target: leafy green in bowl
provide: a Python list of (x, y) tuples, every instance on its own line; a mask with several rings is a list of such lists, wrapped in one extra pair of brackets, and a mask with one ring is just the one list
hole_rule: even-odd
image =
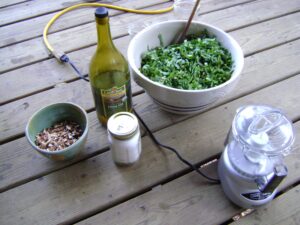
[(175, 44), (164, 47), (158, 47), (148, 51), (143, 55), (140, 69), (143, 74), (152, 80), (173, 88), (188, 90), (196, 90), (205, 89), (217, 86), (229, 80), (233, 71), (233, 61), (230, 52), (219, 43), (215, 37), (210, 37), (207, 32), (203, 32), (199, 37), (190, 37), (181, 44)]

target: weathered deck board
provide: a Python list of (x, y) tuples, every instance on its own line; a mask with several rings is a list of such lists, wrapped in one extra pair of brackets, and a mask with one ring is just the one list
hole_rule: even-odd
[[(0, 221), (5, 221), (6, 224), (31, 224), (36, 222), (36, 214), (42, 222), (49, 224), (76, 219), (101, 209), (143, 190), (147, 190), (168, 177), (177, 173), (185, 168), (183, 164), (177, 160), (175, 155), (169, 152), (159, 151), (147, 137), (143, 139), (143, 154), (140, 161), (135, 166), (120, 169), (113, 165), (109, 151), (102, 154), (41, 178), (2, 193), (0, 197)], [(165, 143), (178, 148), (185, 158), (198, 162), (212, 155), (219, 153), (222, 148), (223, 141), (236, 109), (241, 105), (253, 103), (270, 104), (284, 109), (288, 116), (292, 119), (299, 118), (300, 106), (297, 102), (300, 96), (297, 88), (294, 84), (300, 82), (300, 75), (298, 75), (249, 95), (180, 123), (159, 131), (155, 135)], [(195, 150), (201, 146), (201, 154)], [(276, 94), (282, 90), (287, 90), (280, 95)], [(282, 99), (289, 99), (289, 101), (282, 101)], [(54, 205), (58, 207), (50, 207)], [(3, 204), (9, 202), (10, 204)]]
[(231, 32), (230, 33), (233, 37), (237, 39), (240, 45), (243, 46), (244, 54), (249, 55), (261, 50), (271, 48), (277, 45), (299, 38), (300, 28), (300, 23), (297, 21), (300, 21), (300, 12), (281, 17), (268, 21), (264, 22), (251, 26)]
[[(2, 47), (16, 43), (28, 40), (33, 38), (42, 36), (42, 32), (45, 26), (49, 21), (57, 12), (41, 16), (11, 24), (0, 28), (0, 47)], [(60, 31), (65, 29), (94, 21), (94, 14), (95, 8), (83, 8), (64, 15), (53, 24), (49, 31), (49, 33)], [(129, 8), (141, 8), (168, 1), (169, 0), (161, 0), (145, 1), (133, 0), (129, 2), (126, 0), (118, 0), (117, 5), (120, 6), (125, 6)], [(110, 9), (110, 17), (118, 14), (124, 14), (124, 12)]]
[[(13, 44), (19, 42), (41, 36), (42, 35), (42, 31), (45, 26), (49, 21), (57, 12), (41, 16), (2, 27), (0, 27), (0, 47)], [(91, 22), (94, 22), (94, 14), (95, 8), (91, 7), (89, 8), (82, 8), (65, 14), (53, 24), (51, 28), (49, 33), (51, 33), (66, 29), (72, 27)], [(170, 0), (160, 0), (146, 1), (133, 0), (128, 2), (127, 0), (119, 0), (113, 3), (114, 5), (123, 6), (129, 8), (141, 8), (169, 1)], [(124, 12), (111, 9), (109, 11), (111, 17), (118, 14), (124, 14)]]
[[(33, 93), (49, 88), (58, 83), (68, 81), (75, 78), (77, 76), (70, 67), (56, 62), (53, 58), (45, 61), (37, 63), (33, 65), (25, 67), (0, 75), (0, 104)], [(290, 15), (244, 28), (230, 33), (240, 44), (245, 55), (253, 54), (254, 52), (269, 48), (292, 40), (300, 37), (300, 26), (297, 22), (300, 18), (300, 13), (296, 13)], [(81, 70), (83, 74), (87, 74), (90, 58), (94, 51), (94, 46), (76, 51), (69, 54), (70, 57)], [(128, 44), (131, 39), (127, 36), (122, 38), (115, 40), (117, 46), (125, 56)], [(272, 35), (264, 36), (264, 32), (272, 33)], [(22, 83), (19, 82), (25, 75), (26, 77)], [(15, 91), (6, 92), (6, 88)], [(285, 24), (289, 21), (289, 27)], [(47, 72), (42, 72), (41, 67), (42, 69)], [(34, 83), (31, 81), (33, 80), (37, 81)]]
[[(0, 47), (8, 45), (41, 36), (41, 31), (44, 27), (46, 23), (50, 20), (55, 13), (51, 13), (46, 15), (41, 16), (9, 25), (8, 26), (0, 27)], [(50, 31), (51, 33), (82, 24), (94, 21), (94, 8), (83, 8), (72, 13), (68, 13), (54, 23)], [(249, 0), (230, 0), (226, 1), (210, 0), (206, 0), (201, 2), (201, 14), (207, 13), (211, 11), (217, 10), (239, 4), (249, 2)], [(133, 0), (129, 1), (125, 0), (120, 0), (116, 3), (120, 6), (125, 6), (129, 8), (138, 8), (145, 7), (168, 1), (169, 0), (157, 0), (145, 1)], [(122, 13), (124, 13), (120, 11), (110, 10), (110, 15), (114, 15)]]
[[(2, 8), (0, 10), (1, 17), (0, 18), (0, 25), (2, 26), (8, 24), (13, 23), (24, 20), (42, 15), (60, 10), (78, 3), (83, 3), (87, 1), (81, 0), (67, 0), (69, 1), (62, 0), (50, 1), (44, 0), (40, 0), (38, 1), (27, 1), (23, 3)], [(119, 0), (114, 0), (116, 1), (111, 1), (112, 5), (113, 3)], [(97, 1), (93, 0), (89, 2), (95, 2)]]
[[(20, 2), (26, 0), (2, 0), (0, 6), (0, 144), (0, 167), (0, 224), (72, 224), (86, 218), (79, 224), (171, 224), (218, 224), (223, 223), (241, 211), (226, 199), (219, 185), (211, 185), (194, 172), (190, 173), (186, 166), (180, 162), (173, 153), (158, 149), (147, 136), (142, 138), (143, 148), (141, 160), (132, 167), (118, 168), (112, 161), (107, 141), (106, 130), (97, 121), (90, 92), (89, 84), (80, 81), (69, 67), (59, 64), (53, 59), (44, 54), (44, 48), (40, 38), (44, 24), (58, 10), (82, 1), (70, 1), (60, 0), (51, 2), (44, 0)], [(242, 105), (251, 103), (270, 104), (284, 110), (295, 123), (296, 139), (295, 148), (300, 148), (300, 91), (300, 39), (299, 34), (300, 0), (281, 1), (277, 0), (230, 0), (226, 1), (212, 0), (202, 0), (199, 20), (210, 23), (228, 31), (239, 41), (246, 55), (245, 67), (240, 81), (234, 91), (213, 106), (197, 115), (189, 116), (180, 116), (167, 113), (159, 109), (141, 89), (134, 83), (134, 107), (162, 142), (177, 147), (184, 157), (198, 164), (204, 160), (218, 155), (223, 149), (223, 142), (236, 109)], [(81, 156), (70, 162), (53, 162), (37, 154), (26, 141), (23, 131), (29, 116), (39, 108), (55, 101), (74, 101), (89, 110), (90, 130), (85, 149)], [(82, 9), (65, 16), (53, 27), (50, 39), (57, 49), (70, 51), (69, 55), (82, 72), (87, 73), (88, 63), (95, 49), (95, 41), (92, 37), (95, 33), (93, 9)], [(287, 158), (289, 174), (282, 187), (285, 192), (271, 204), (251, 215), (236, 222), (244, 224), (300, 224), (299, 207), (299, 176), (300, 155), (296, 154)], [(133, 21), (143, 21), (147, 23), (173, 17), (169, 15), (149, 16), (135, 15), (111, 10), (112, 17), (114, 37), (123, 36), (114, 40), (124, 55), (130, 38), (124, 24)], [(135, 0), (106, 0), (115, 4), (138, 8), (152, 6), (162, 8), (172, 2), (164, 4), (167, 0), (139, 1)], [(205, 171), (216, 172), (216, 168), (209, 166)], [(2, 20), (11, 22), (1, 26)], [(2, 4), (16, 4), (10, 6)], [(3, 18), (3, 11), (7, 17)], [(11, 10), (9, 15), (7, 9)]]
[[(217, 224), (221, 224), (232, 216), (242, 211), (239, 207), (234, 206), (225, 196), (219, 185), (209, 185), (202, 180), (197, 173), (191, 173), (163, 185), (156, 187), (149, 192), (128, 201), (108, 210), (80, 222), (77, 224), (86, 225), (96, 224), (109, 225), (119, 224), (126, 225), (132, 225), (145, 224), (149, 225), (172, 224), (180, 225), (191, 224), (200, 224), (204, 225)], [(264, 224), (268, 225), (272, 224), (276, 224), (281, 220), (287, 222), (287, 217), (300, 218), (296, 214), (300, 209), (300, 205), (295, 202), (299, 202), (299, 186), (293, 190), (288, 192), (285, 197), (274, 200), (274, 202), (259, 210), (248, 218), (243, 218), (237, 224), (247, 225), (248, 224)], [(300, 176), (297, 171), (300, 160), (299, 156), (295, 158), (291, 156), (287, 158), (287, 162), (289, 169), (289, 176), (287, 182), (280, 187), (280, 190), (296, 180), (300, 180)], [(297, 142), (294, 147), (300, 147), (299, 134), (297, 136)], [(300, 121), (296, 125), (296, 130), (300, 132)], [(278, 209), (279, 213), (275, 214)], [(280, 223), (283, 224), (291, 224), (289, 223)]]
[[(27, 121), (32, 114), (40, 108), (49, 104), (62, 101), (73, 102), (80, 105), (86, 109), (90, 109), (94, 107), (93, 98), (90, 88), (90, 84), (79, 80), (68, 84), (62, 84), (58, 85), (54, 88), (45, 92), (21, 99), (12, 103), (2, 106), (0, 111), (1, 119), (1, 140), (9, 137), (13, 137), (19, 134), (24, 132)], [(14, 120), (11, 119), (11, 115), (14, 115)], [(12, 129), (12, 127), (16, 127)]]
[(30, 1), (31, 0), (1, 0), (0, 3), (0, 7), (3, 8), (1, 7), (6, 7), (20, 3), (22, 3)]
[(254, 225), (252, 224), (267, 225), (273, 224), (280, 225), (296, 225), (300, 224), (300, 206), (299, 202), (300, 196), (300, 185), (293, 188), (286, 193), (283, 194), (277, 198), (269, 204), (257, 210), (251, 214), (231, 224), (234, 225)]
[[(88, 114), (89, 124), (89, 133), (85, 147), (80, 156), (72, 161), (62, 162), (54, 162), (47, 159), (35, 151), (28, 143), (25, 137), (16, 140), (0, 146), (0, 152), (1, 156), (0, 161), (1, 168), (0, 177), (0, 192), (19, 184), (42, 176), (46, 174), (65, 167), (79, 160), (99, 153), (105, 151), (108, 146), (108, 142), (107, 138), (106, 129), (100, 125), (95, 112), (93, 112)], [(13, 149), (13, 152), (10, 150)]]
[[(0, 48), (0, 71), (5, 71), (5, 67), (8, 70), (17, 67), (23, 66), (29, 64), (49, 58), (49, 53), (43, 43), (42, 37), (38, 37), (33, 39), (2, 48)], [(96, 44), (97, 39), (96, 34), (96, 26), (94, 22), (90, 23), (68, 29), (55, 33), (48, 35), (48, 38), (53, 47), (62, 51), (68, 52), (85, 47), (91, 46)], [(114, 38), (126, 35), (127, 33), (127, 28), (126, 24), (134, 21), (138, 18), (142, 17), (141, 15), (133, 14), (130, 17), (126, 14), (121, 14), (110, 18), (110, 21), (112, 25), (111, 28), (112, 37)], [(163, 7), (171, 6), (172, 5), (171, 1), (166, 3), (146, 8), (144, 9), (159, 9)], [(2, 54), (7, 54), (6, 56), (2, 56)], [(83, 39), (82, 34), (85, 34)]]
[[(244, 14), (238, 14), (236, 10), (239, 9), (240, 5), (204, 15), (199, 17), (199, 19), (216, 25), (226, 30), (231, 29), (236, 29), (236, 27), (248, 25), (248, 23), (257, 22), (264, 19), (264, 17), (267, 19), (274, 17), (274, 14), (278, 13), (278, 15), (291, 11), (300, 10), (300, 5), (295, 3), (291, 3), (290, 7), (285, 6), (284, 10), (282, 9), (277, 11), (273, 10), (272, 13), (268, 14), (264, 11), (256, 10), (253, 16), (255, 19), (250, 20), (245, 19)], [(88, 24), (78, 27), (74, 28), (54, 34), (49, 36), (50, 41), (56, 46), (60, 49), (64, 49), (67, 51), (71, 51), (81, 46), (95, 43), (94, 41), (96, 38), (96, 32), (93, 24)], [(127, 29), (123, 25), (125, 22), (124, 18), (126, 18), (126, 22), (134, 21), (134, 22), (142, 20), (144, 22), (148, 21), (152, 22), (160, 17), (161, 18), (168, 19), (173, 18), (173, 14), (169, 13), (167, 14), (159, 15), (155, 16), (155, 18), (151, 15), (146, 16), (142, 16), (133, 14), (127, 15), (122, 15), (115, 20), (115, 24), (111, 19), (113, 25), (114, 23), (119, 33), (116, 33), (116, 35), (122, 35), (127, 34)], [(253, 2), (243, 5), (244, 13), (249, 13), (248, 9), (263, 7), (265, 3), (266, 4), (263, 0), (259, 5), (257, 2)], [(84, 42), (82, 41), (82, 37), (76, 37), (76, 33), (77, 33), (83, 30), (88, 36), (94, 36), (92, 40), (85, 38)], [(236, 19), (235, 23), (224, 23), (223, 21), (218, 19), (224, 17), (232, 19), (233, 17)], [(67, 41), (67, 45), (61, 42), (62, 39)], [(169, 3), (164, 3), (165, 7), (169, 5)], [(159, 8), (158, 6), (154, 6), (153, 9)], [(72, 43), (68, 42), (68, 40), (72, 40)], [(220, 16), (216, 20), (216, 16)], [(274, 5), (279, 3), (274, 3)], [(214, 22), (219, 21), (216, 23)]]
[[(58, 84), (78, 78), (77, 75), (72, 68), (68, 65), (60, 63), (54, 58), (48, 60), (37, 63), (33, 65), (28, 66), (8, 72), (0, 76), (0, 104), (10, 100), (13, 98), (18, 98), (23, 97), (29, 94), (41, 91), (45, 89), (48, 89)], [(91, 47), (87, 48), (68, 54), (70, 58), (84, 75), (88, 73), (89, 63), (93, 54), (96, 50), (96, 45)], [(115, 45), (121, 52), (125, 57), (130, 37), (126, 36), (121, 38), (114, 40)], [(7, 89), (15, 91), (7, 92)], [(21, 84), (20, 81), (21, 78), (23, 81)]]
[[(12, 102), (2, 106), (0, 110), (1, 119), (0, 120), (0, 141), (12, 137), (22, 134), (27, 121), (32, 114), (44, 105), (61, 101), (73, 101), (87, 109), (93, 108), (94, 104), (89, 85), (85, 82), (78, 80), (78, 81), (66, 84), (62, 84), (50, 90)], [(242, 94), (246, 93), (265, 85), (270, 84), (296, 73), (300, 70), (298, 61), (300, 52), (299, 40), (252, 56), (246, 59), (245, 67), (241, 78), (246, 80), (240, 82), (236, 89), (231, 97), (236, 98)], [(277, 60), (271, 57), (269, 57), (274, 54), (281, 54), (281, 57)], [(15, 120), (10, 120), (11, 114), (15, 114)], [(285, 67), (281, 65), (290, 65)]]
[[(63, 102), (72, 102), (81, 105), (84, 109), (89, 110), (94, 109), (94, 102), (89, 83), (81, 80), (76, 81), (71, 83), (63, 83), (56, 85), (53, 89), (30, 96), (13, 102), (2, 106), (0, 110), (0, 116), (1, 114), (0, 122), (1, 126), (0, 137), (0, 142), (7, 138), (13, 138), (18, 136), (23, 133), (27, 122), (30, 117), (34, 112), (43, 107), (47, 105), (52, 103)], [(133, 94), (142, 90), (142, 89), (133, 82), (132, 83)], [(11, 121), (11, 115), (14, 115), (14, 119)], [(11, 127), (15, 127), (12, 130)]]
[[(274, 83), (300, 71), (298, 60), (300, 56), (300, 50), (296, 47), (300, 45), (300, 40), (257, 54), (253, 56), (246, 58), (244, 72), (238, 85), (233, 93), (225, 97), (222, 102), (233, 99), (266, 85)], [(3, 160), (0, 164), (7, 163), (12, 166), (4, 170), (0, 173), (2, 180), (0, 184), (0, 189), (15, 183), (21, 180), (27, 179), (38, 175), (61, 167), (66, 164), (57, 164), (49, 163), (47, 159), (44, 159), (40, 156), (35, 154), (25, 138), (0, 146), (1, 159)], [(152, 129), (156, 130), (162, 127), (169, 125), (184, 118), (184, 117), (163, 113), (148, 99), (143, 97), (135, 97), (137, 103), (142, 104), (145, 108), (142, 115), (149, 124)], [(100, 128), (95, 131), (95, 134), (92, 130), (89, 135), (90, 140), (90, 144), (83, 155), (86, 156), (106, 147), (106, 142), (97, 143), (98, 132), (105, 133), (105, 131)], [(21, 113), (24, 117), (21, 121), (24, 121), (19, 130), (23, 132), (26, 120), (32, 113), (41, 106), (37, 105), (27, 113), (28, 109)], [(90, 117), (92, 122), (90, 127), (94, 128), (99, 126), (98, 122), (93, 113)], [(15, 145), (16, 151), (12, 158), (10, 148)], [(280, 59), (274, 60), (271, 55), (281, 55)], [(37, 98), (46, 101), (39, 93)], [(8, 120), (12, 112), (9, 112), (6, 116)], [(34, 166), (30, 163), (31, 159), (35, 161)], [(82, 96), (84, 102), (88, 99)], [(65, 99), (57, 99), (62, 101)], [(21, 100), (19, 104), (23, 104)], [(154, 118), (162, 118), (159, 120)]]
[[(292, 0), (285, 2), (278, 0), (272, 0), (272, 4), (270, 4), (269, 0), (262, 0), (248, 3), (241, 6), (240, 5), (200, 16), (199, 19), (206, 22), (211, 23), (223, 29), (228, 30), (236, 29), (242, 27), (265, 20), (295, 12), (300, 10), (300, 5), (298, 0)], [(45, 59), (49, 56), (43, 45), (40, 37), (14, 45), (0, 49), (0, 62), (1, 72), (7, 71), (13, 68), (19, 67)], [(90, 23), (49, 35), (49, 39), (54, 46), (59, 49), (68, 52), (95, 44), (96, 31), (94, 25)], [(149, 16), (145, 16), (138, 18), (139, 15), (128, 15), (125, 19), (126, 23), (139, 20), (146, 20), (153, 21), (153, 17)], [(124, 35), (127, 33), (127, 29), (119, 25), (117, 30), (111, 32), (116, 35)], [(122, 15), (114, 17), (121, 25)], [(85, 33), (85, 38), (79, 35), (79, 33)], [(158, 6), (150, 8), (154, 9)], [(268, 10), (264, 9), (268, 6)], [(158, 14), (155, 18), (159, 18)], [(168, 6), (168, 4), (162, 4), (164, 5)]]

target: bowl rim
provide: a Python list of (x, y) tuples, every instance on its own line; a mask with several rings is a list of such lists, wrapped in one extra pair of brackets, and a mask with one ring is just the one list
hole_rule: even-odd
[[(85, 110), (80, 106), (74, 103), (70, 102), (57, 102), (59, 103), (55, 103), (47, 105), (41, 108), (34, 113), (29, 119), (26, 125), (25, 132), (26, 137), (28, 141), (29, 141), (33, 148), (42, 153), (47, 153), (45, 154), (53, 155), (65, 152), (71, 149), (71, 147), (74, 147), (74, 144), (78, 143), (78, 142), (84, 140), (82, 139), (86, 138), (88, 132), (89, 126), (88, 116)], [(86, 125), (84, 131), (80, 137), (76, 142), (69, 146), (63, 149), (54, 151), (49, 151), (39, 148), (29, 137), (29, 125), (33, 118), (39, 113), (49, 107), (58, 106), (60, 105), (70, 105), (78, 109), (84, 116), (86, 123)]]
[(236, 40), (227, 33), (221, 29), (210, 24), (198, 21), (192, 21), (192, 24), (196, 24), (211, 28), (218, 31), (228, 39), (229, 39), (231, 43), (234, 47), (240, 56), (238, 68), (237, 69), (235, 64), (230, 79), (223, 83), (214, 87), (208, 88), (203, 89), (193, 90), (180, 89), (167, 86), (158, 82), (153, 81), (140, 72), (133, 60), (134, 60), (133, 53), (133, 47), (137, 39), (144, 33), (159, 25), (169, 23), (186, 23), (188, 20), (169, 20), (167, 21), (159, 22), (151, 25), (145, 28), (135, 35), (132, 39), (129, 44), (127, 56), (128, 56), (128, 61), (130, 66), (139, 77), (146, 81), (154, 86), (181, 93), (200, 93), (207, 92), (219, 89), (231, 83), (237, 79), (241, 73), (244, 65), (244, 55), (242, 50), (240, 46)]

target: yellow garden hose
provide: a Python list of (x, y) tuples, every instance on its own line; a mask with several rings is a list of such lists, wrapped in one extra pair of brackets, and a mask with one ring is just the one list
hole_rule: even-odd
[(64, 59), (65, 53), (60, 53), (56, 52), (49, 42), (47, 36), (49, 30), (52, 25), (59, 17), (68, 12), (78, 8), (85, 7), (105, 7), (117, 10), (123, 11), (140, 14), (159, 14), (168, 12), (173, 10), (173, 6), (164, 9), (156, 10), (140, 10), (128, 8), (102, 3), (80, 3), (82, 4), (77, 4), (69, 7), (61, 11), (53, 16), (50, 20), (45, 27), (43, 31), (43, 40), (45, 45), (50, 52), (54, 57), (60, 61), (65, 62), (67, 61)]

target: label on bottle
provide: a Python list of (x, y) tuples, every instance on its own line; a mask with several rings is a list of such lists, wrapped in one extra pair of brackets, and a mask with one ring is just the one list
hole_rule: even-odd
[(109, 117), (115, 113), (117, 112), (124, 111), (128, 111), (127, 97), (126, 92), (126, 85), (124, 85), (119, 87), (115, 86), (109, 89), (100, 89), (100, 96), (102, 100), (103, 112), (105, 117)]

